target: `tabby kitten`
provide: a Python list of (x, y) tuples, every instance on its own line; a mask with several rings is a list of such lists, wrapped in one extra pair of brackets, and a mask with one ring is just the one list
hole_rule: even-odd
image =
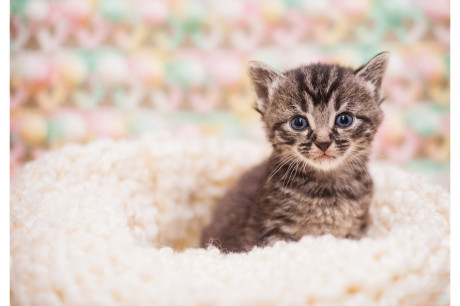
[(260, 62), (249, 62), (249, 74), (258, 97), (256, 108), (261, 115), (268, 138), (274, 148), (271, 157), (242, 176), (237, 185), (230, 189), (218, 205), (211, 223), (204, 231), (201, 238), (201, 246), (215, 245), (224, 252), (245, 252), (256, 246), (268, 246), (279, 240), (297, 241), (305, 235), (315, 235), (331, 234), (340, 238), (359, 238), (366, 230), (369, 206), (373, 193), (373, 183), (367, 167), (371, 143), (384, 115), (380, 107), (383, 100), (381, 89), (382, 79), (387, 66), (389, 53), (380, 53), (369, 62), (356, 70), (336, 65), (324, 64), (312, 64), (283, 72), (279, 72)]

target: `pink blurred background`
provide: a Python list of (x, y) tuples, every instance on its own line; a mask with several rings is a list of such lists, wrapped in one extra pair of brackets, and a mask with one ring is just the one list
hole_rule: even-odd
[(384, 104), (386, 118), (375, 142), (375, 157), (390, 160), (410, 170), (422, 173), (435, 182), (449, 188), (450, 145), (449, 116), (450, 92), (450, 14), (448, 1), (382, 0), (318, 1), (282, 0), (254, 1), (240, 0), (226, 1), (66, 0), (11, 0), (11, 100), (10, 104), (11, 128), (11, 176), (17, 175), (24, 163), (69, 142), (84, 143), (100, 137), (123, 138), (151, 132), (166, 130), (182, 134), (201, 134), (261, 141), (263, 136), (257, 113), (253, 110), (254, 96), (246, 74), (246, 65), (249, 60), (259, 60), (281, 69), (316, 61), (330, 61), (353, 66), (359, 66), (381, 51), (391, 51), (391, 60), (385, 84), (387, 98)]

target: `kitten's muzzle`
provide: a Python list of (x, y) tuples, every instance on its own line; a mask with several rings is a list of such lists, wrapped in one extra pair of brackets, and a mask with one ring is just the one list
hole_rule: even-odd
[(315, 144), (321, 151), (326, 152), (326, 151), (330, 146), (333, 143), (330, 141), (324, 141), (326, 142), (322, 141), (324, 142), (314, 142)]

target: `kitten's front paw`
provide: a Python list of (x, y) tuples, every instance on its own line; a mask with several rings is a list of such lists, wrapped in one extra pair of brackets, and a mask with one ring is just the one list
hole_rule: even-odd
[(274, 228), (269, 230), (268, 230), (264, 233), (260, 239), (260, 243), (256, 245), (263, 247), (270, 246), (279, 241), (295, 241), (294, 237), (293, 237), (289, 234), (283, 231), (279, 228)]

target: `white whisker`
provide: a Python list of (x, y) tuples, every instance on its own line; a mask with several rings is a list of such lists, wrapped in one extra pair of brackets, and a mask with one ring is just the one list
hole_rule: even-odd
[(270, 175), (268, 179), (267, 178), (267, 183), (269, 182), (280, 169), (289, 162), (293, 160), (294, 158), (293, 156), (289, 156), (288, 158), (282, 160), (279, 165), (277, 165)]

